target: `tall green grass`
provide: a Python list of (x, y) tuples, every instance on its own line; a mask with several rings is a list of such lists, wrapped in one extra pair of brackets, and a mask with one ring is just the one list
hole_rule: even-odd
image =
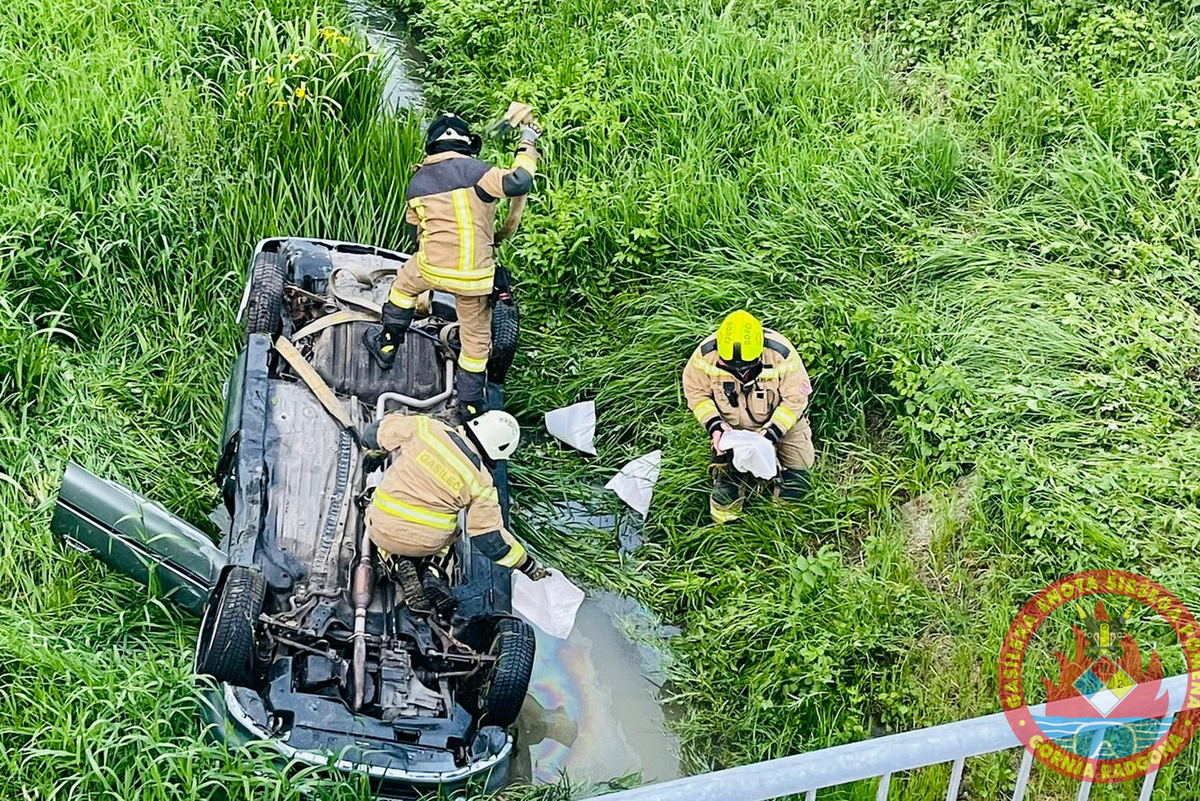
[[(718, 767), (996, 711), (995, 652), (1018, 607), (1042, 585), (1078, 569), (1118, 567), (1150, 574), (1195, 607), (1200, 597), (1191, 564), (1198, 537), (1200, 285), (1196, 236), (1200, 14), (1174, 2), (950, 3), (909, 0), (699, 3), (677, 0), (417, 0), (411, 3), (430, 64), (432, 104), (483, 117), (513, 98), (535, 103), (546, 123), (545, 166), (523, 231), (504, 255), (518, 278), (528, 334), (508, 398), (531, 417), (550, 406), (594, 396), (600, 416), (599, 457), (592, 465), (550, 446), (513, 471), (523, 490), (568, 495), (577, 478), (601, 479), (631, 456), (661, 446), (666, 454), (644, 549), (624, 561), (605, 538), (526, 533), (569, 570), (633, 591), (684, 629), (676, 690), (687, 712), (680, 725), (691, 768)], [(688, 352), (725, 311), (748, 306), (797, 343), (814, 378), (812, 416), (820, 458), (809, 502), (792, 513), (754, 502), (744, 523), (720, 529), (706, 525), (706, 441), (683, 406), (677, 381)], [(1013, 784), (1017, 763), (1005, 755), (968, 770), (969, 798), (997, 797)], [(1197, 798), (1194, 748), (1158, 780), (1163, 797)], [(929, 544), (912, 543), (901, 508), (917, 495), (938, 512)], [(903, 788), (901, 798), (936, 798), (945, 791), (924, 771)], [(1037, 798), (1074, 793), (1042, 776)], [(1092, 797), (1133, 798), (1132, 787), (1105, 787)]]
[(343, 30), (341, 6), (275, 0), (262, 4), (239, 0), (12, 0), (0, 9), (0, 465), (0, 798), (291, 799), (304, 789), (326, 798), (367, 798), (365, 785), (322, 780), (311, 771), (282, 775), (265, 757), (232, 753), (201, 738), (190, 664), (196, 624), (83, 557), (55, 546), (47, 525), (59, 475), (68, 457), (150, 495), (198, 524), (217, 503), (209, 480), (221, 410), (221, 385), (240, 336), (233, 321), (251, 248), (260, 237), (293, 233), (396, 244), (401, 224), (397, 208), (420, 139), (415, 120), (377, 115), (382, 81), (361, 40)]

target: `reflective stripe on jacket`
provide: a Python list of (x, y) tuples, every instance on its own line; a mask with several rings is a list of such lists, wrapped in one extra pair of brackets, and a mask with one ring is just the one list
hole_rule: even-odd
[(781, 438), (804, 416), (812, 389), (808, 374), (794, 347), (783, 335), (767, 329), (764, 333), (763, 370), (755, 380), (746, 385), (719, 364), (715, 334), (704, 340), (694, 351), (684, 369), (682, 378), (686, 402), (699, 423), (710, 433), (723, 422), (735, 429), (762, 430), (773, 427)]
[(428, 156), (413, 176), (406, 191), (406, 219), (417, 231), (417, 260), (423, 276), (435, 287), (461, 295), (486, 295), (492, 292), (494, 268), (495, 204), (501, 198), (526, 194), (531, 186), (538, 156), (536, 149), (527, 144), (519, 148), (512, 167), (504, 170), (462, 154), (449, 152)]

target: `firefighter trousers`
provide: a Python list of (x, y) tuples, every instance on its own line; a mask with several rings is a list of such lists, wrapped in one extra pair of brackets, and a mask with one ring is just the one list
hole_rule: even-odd
[[(746, 494), (757, 482), (756, 478), (733, 469), (731, 453), (726, 452), (719, 455), (714, 453), (712, 467), (714, 482), (710, 498), (710, 515), (714, 523), (722, 524), (740, 519)], [(777, 458), (783, 470), (784, 494), (788, 495), (787, 481), (807, 481), (807, 472), (815, 463), (815, 452), (812, 441), (811, 429), (807, 419), (800, 419), (776, 445)]]
[[(491, 342), (491, 330), (492, 310), (489, 300), (489, 294), (474, 296), (455, 295), (461, 347), (458, 363), (459, 369), (472, 373), (482, 373), (486, 371)], [(388, 322), (388, 306), (394, 306), (403, 311), (415, 309), (419, 295), (428, 290), (441, 288), (429, 282), (421, 272), (415, 258), (405, 263), (394, 279), (387, 303), (384, 308), (384, 325)]]

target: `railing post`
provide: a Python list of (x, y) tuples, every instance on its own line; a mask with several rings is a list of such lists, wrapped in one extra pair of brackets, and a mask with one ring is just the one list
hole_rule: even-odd
[(1022, 748), (1023, 754), (1012, 799), (1012, 801), (1023, 801), (1026, 788), (1029, 779), (1032, 766), (1033, 756), (1032, 752), (1025, 748)]
[(1157, 775), (1157, 768), (1147, 773), (1143, 782), (1139, 796), (1139, 801), (1150, 801), (1156, 781)]
[(965, 764), (965, 758), (961, 757), (954, 761), (952, 771), (947, 790), (946, 801), (957, 801), (963, 772)]
[(890, 786), (891, 774), (890, 772), (880, 776), (879, 786), (876, 795), (876, 801), (887, 801)]

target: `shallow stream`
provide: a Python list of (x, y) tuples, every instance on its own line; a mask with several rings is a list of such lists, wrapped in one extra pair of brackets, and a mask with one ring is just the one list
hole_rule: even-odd
[(518, 722), (518, 754), (515, 770), (516, 777), (540, 783), (554, 783), (565, 773), (573, 787), (584, 788), (639, 773), (644, 784), (680, 777), (679, 743), (667, 726), (670, 714), (659, 698), (664, 677), (664, 637), (672, 633), (657, 624), (648, 612), (631, 599), (609, 593), (595, 593), (583, 601), (570, 637), (561, 641), (538, 632), (534, 677)]
[(352, 22), (365, 36), (382, 60), (385, 79), (383, 103), (386, 108), (393, 110), (404, 109), (419, 110), (423, 104), (423, 96), (421, 84), (416, 76), (424, 62), (405, 21), (396, 10), (370, 0), (348, 0), (347, 7)]

